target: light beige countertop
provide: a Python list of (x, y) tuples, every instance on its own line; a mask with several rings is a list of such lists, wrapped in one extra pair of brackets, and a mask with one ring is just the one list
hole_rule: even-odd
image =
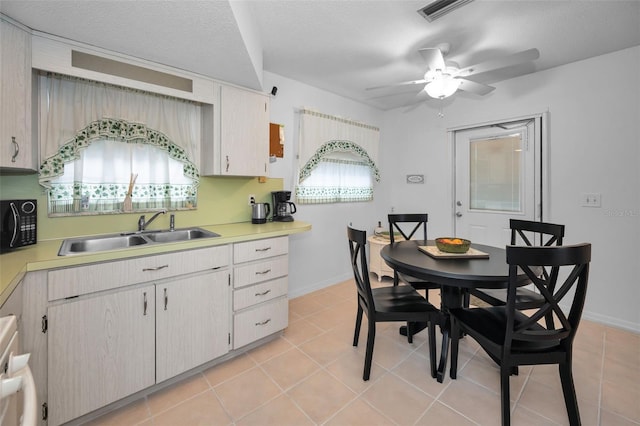
[(135, 246), (129, 248), (83, 254), (77, 254), (65, 256), (58, 256), (58, 252), (64, 239), (40, 241), (35, 245), (22, 248), (0, 255), (0, 306), (5, 302), (17, 285), (27, 272), (86, 264), (177, 251), (220, 245), (238, 242), (282, 236), (309, 231), (312, 224), (299, 221), (292, 222), (268, 222), (264, 224), (254, 224), (247, 222), (215, 225), (199, 226), (204, 229), (220, 234), (220, 237), (169, 243)]

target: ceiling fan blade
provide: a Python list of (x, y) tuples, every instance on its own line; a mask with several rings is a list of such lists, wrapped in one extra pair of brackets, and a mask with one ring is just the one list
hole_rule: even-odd
[(483, 84), (460, 78), (455, 78), (461, 82), (458, 89), (480, 95), (485, 95), (489, 93), (495, 89), (495, 87), (490, 86)]
[(460, 69), (456, 75), (466, 77), (471, 75), (478, 74), (498, 69), (520, 64), (524, 62), (531, 61), (539, 58), (539, 53), (538, 49), (533, 48), (497, 59), (484, 62), (464, 68)]
[(445, 69), (445, 64), (444, 57), (441, 50), (438, 48), (423, 48), (418, 50), (425, 61), (429, 69), (434, 70), (438, 69), (443, 70)]
[(375, 90), (384, 88), (395, 87), (403, 86), (412, 85), (426, 84), (427, 81), (423, 79), (419, 80), (416, 80), (397, 83), (387, 85), (365, 88), (365, 90)]

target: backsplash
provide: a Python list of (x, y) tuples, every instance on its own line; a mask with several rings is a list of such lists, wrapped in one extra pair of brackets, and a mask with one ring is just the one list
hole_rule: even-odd
[[(198, 193), (198, 209), (193, 211), (175, 211), (176, 227), (203, 226), (227, 223), (246, 222), (251, 221), (251, 208), (247, 204), (248, 194), (255, 194), (257, 202), (271, 202), (271, 191), (283, 190), (283, 180), (279, 178), (267, 179), (265, 183), (259, 183), (258, 178), (244, 177), (201, 177)], [(43, 188), (38, 184), (37, 175), (0, 176), (0, 199), (34, 198), (38, 200), (38, 239), (43, 240), (135, 230), (140, 213), (124, 214), (111, 214), (99, 216), (48, 218), (46, 206), (47, 200)], [(150, 228), (155, 229), (169, 228), (169, 214), (159, 217)]]

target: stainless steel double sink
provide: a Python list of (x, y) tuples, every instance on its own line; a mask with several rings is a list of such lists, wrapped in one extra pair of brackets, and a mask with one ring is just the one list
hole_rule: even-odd
[(208, 238), (220, 237), (219, 234), (198, 227), (172, 230), (147, 231), (132, 233), (111, 234), (107, 235), (65, 239), (62, 244), (58, 253), (59, 256), (63, 256), (121, 249), (144, 245), (186, 241)]

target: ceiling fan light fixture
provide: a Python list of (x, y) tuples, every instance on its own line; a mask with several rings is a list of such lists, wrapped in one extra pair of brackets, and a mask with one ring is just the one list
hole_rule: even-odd
[(448, 97), (454, 94), (461, 84), (461, 80), (455, 79), (448, 75), (444, 75), (440, 78), (438, 78), (425, 85), (424, 90), (430, 97), (438, 99), (443, 99)]

